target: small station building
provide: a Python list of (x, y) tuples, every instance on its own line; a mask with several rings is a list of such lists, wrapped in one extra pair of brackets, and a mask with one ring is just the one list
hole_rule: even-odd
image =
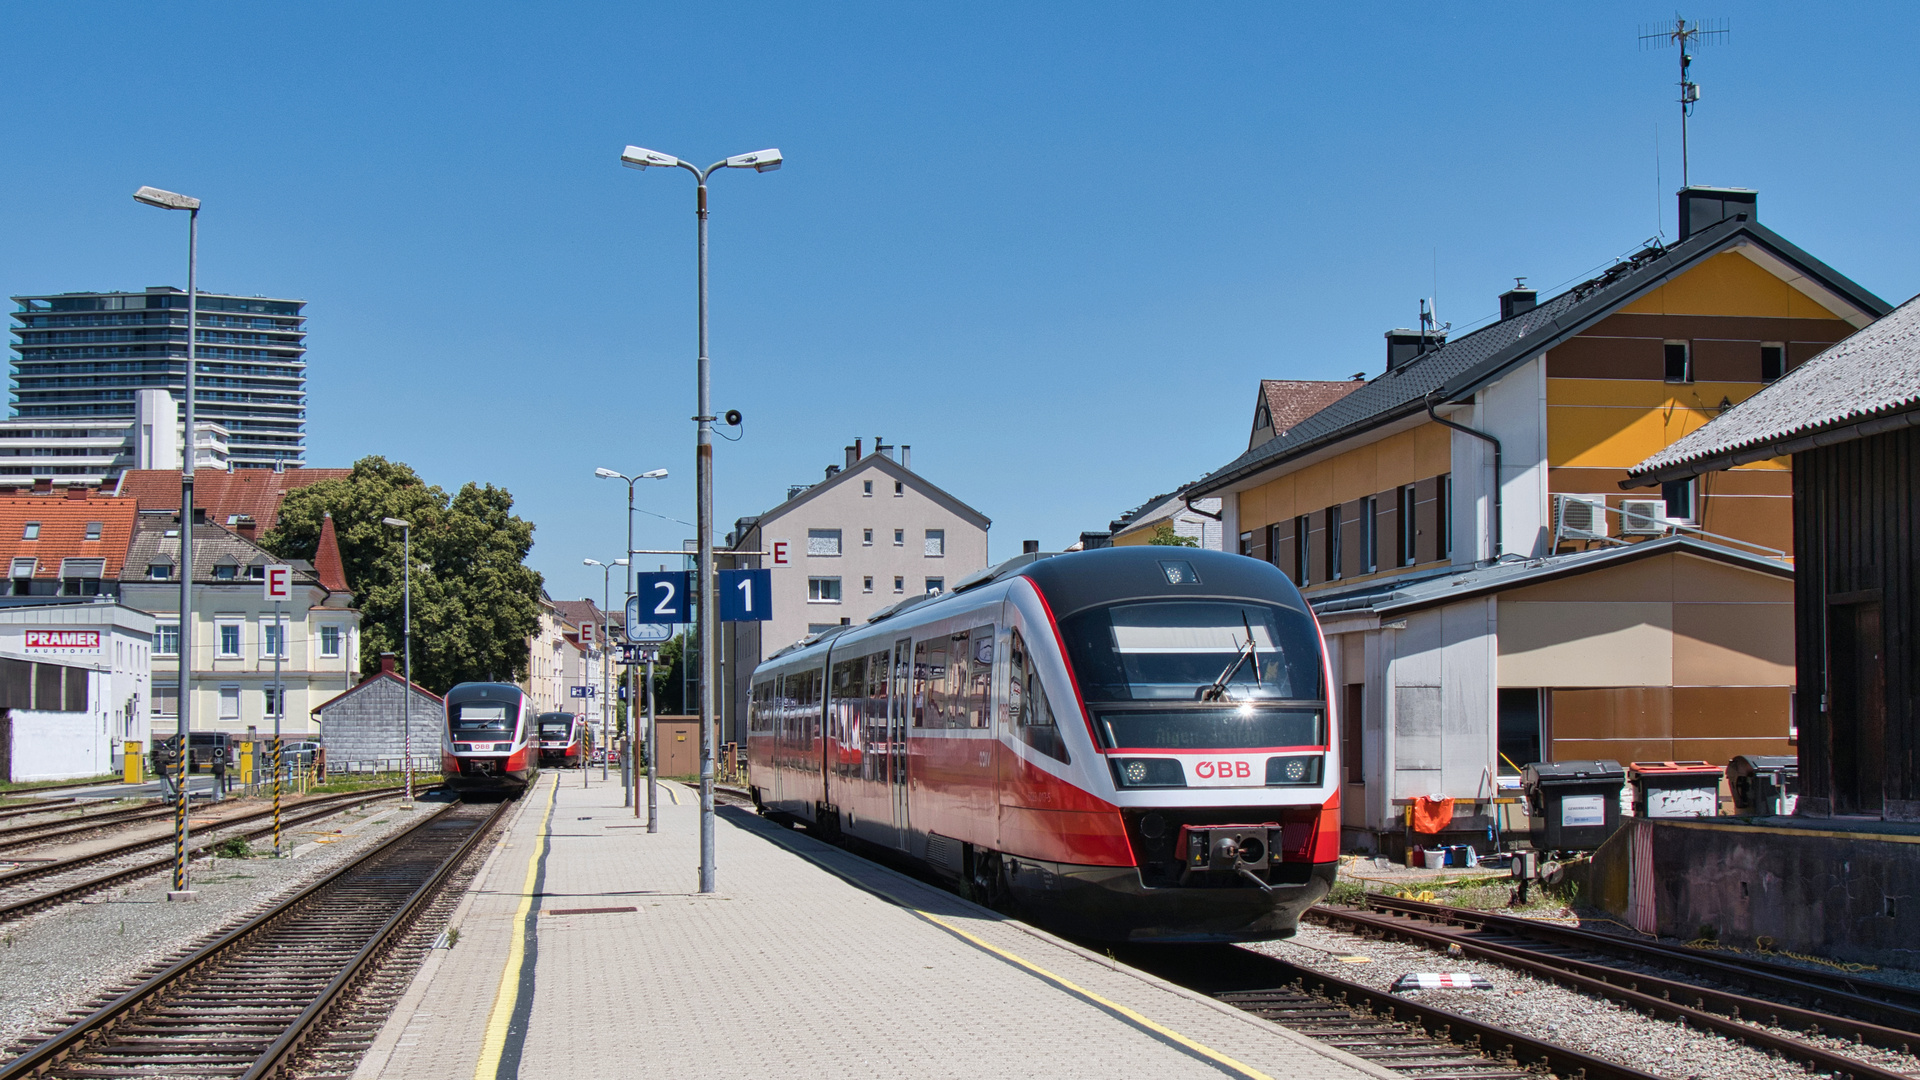
[(150, 660), (155, 624), (152, 615), (99, 596), (66, 600), (50, 598), (24, 603), (0, 603), (0, 782), (83, 778), (121, 771), (125, 754), (131, 746), (137, 755), (150, 747)]

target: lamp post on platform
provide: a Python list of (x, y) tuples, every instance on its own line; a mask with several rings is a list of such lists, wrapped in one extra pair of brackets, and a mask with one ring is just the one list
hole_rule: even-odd
[(700, 893), (715, 892), (714, 871), (713, 738), (715, 631), (712, 516), (713, 492), (710, 389), (710, 365), (708, 353), (708, 220), (707, 187), (709, 177), (720, 168), (742, 168), (764, 173), (780, 169), (783, 159), (778, 149), (733, 156), (702, 169), (669, 155), (629, 145), (620, 156), (623, 166), (643, 170), (651, 167), (687, 169), (696, 178), (698, 326), (696, 441), (697, 489), (696, 641), (700, 671), (701, 832)]
[[(625, 597), (629, 601), (634, 594), (631, 561), (633, 538), (634, 488), (638, 480), (667, 478), (668, 469), (655, 469), (633, 476), (599, 466), (594, 471), (595, 477), (623, 480), (628, 485), (626, 549), (630, 558), (622, 561), (628, 566)], [(628, 667), (628, 747), (639, 747), (638, 726), (634, 721), (638, 690), (633, 664)], [(624, 805), (632, 805), (638, 818), (638, 756), (630, 752), (624, 759), (633, 769), (630, 780), (623, 769)], [(653, 780), (653, 761), (649, 754), (649, 780), (647, 797), (648, 815), (648, 833), (657, 832), (657, 794)]]
[(411, 752), (411, 726), (410, 711), (412, 691), (410, 643), (411, 639), (410, 594), (410, 521), (392, 517), (383, 517), (382, 524), (403, 529), (403, 631), (405, 678), (407, 684), (403, 696), (403, 730), (404, 778), (405, 792), (402, 809), (412, 809), (414, 801), (414, 788), (413, 783), (414, 767)]
[(174, 860), (170, 898), (192, 899), (188, 884), (188, 783), (190, 750), (192, 602), (193, 563), (192, 559), (193, 489), (196, 452), (195, 413), (197, 310), (197, 218), (202, 202), (196, 198), (143, 185), (133, 195), (137, 202), (163, 209), (189, 212), (189, 243), (187, 277), (187, 315), (184, 432), (182, 455), (182, 491), (180, 509), (180, 599), (177, 727), (179, 774), (174, 835)]
[[(602, 649), (602, 706), (601, 745), (602, 749), (603, 781), (608, 779), (607, 749), (610, 745), (608, 738), (611, 706), (609, 697), (607, 649)], [(611, 617), (611, 613), (607, 606), (610, 601), (610, 571), (615, 566), (628, 567), (630, 559), (623, 558), (607, 562), (586, 558), (582, 565), (602, 567), (603, 571), (603, 595), (602, 616), (603, 622)], [(612, 640), (610, 625), (602, 625), (602, 631), (609, 646)], [(628, 712), (630, 730), (632, 709), (629, 705)]]

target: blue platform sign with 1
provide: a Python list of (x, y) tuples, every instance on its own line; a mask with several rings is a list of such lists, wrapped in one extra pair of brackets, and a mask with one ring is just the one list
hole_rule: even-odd
[(663, 642), (673, 638), (676, 626), (687, 621), (694, 575), (689, 571), (642, 572), (635, 577), (635, 596), (629, 599), (626, 614), (629, 641), (637, 642)]
[(771, 619), (771, 569), (734, 569), (719, 571), (717, 585), (719, 610), (721, 621), (765, 621)]

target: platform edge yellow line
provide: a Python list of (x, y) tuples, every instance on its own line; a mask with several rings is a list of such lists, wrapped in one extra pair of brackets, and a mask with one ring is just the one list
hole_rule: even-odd
[(489, 1016), (474, 1073), (474, 1080), (494, 1080), (505, 1048), (509, 1025), (517, 1003), (520, 980), (519, 973), (525, 954), (526, 919), (533, 903), (542, 846), (540, 838), (544, 836), (557, 798), (558, 780), (550, 786), (549, 801), (543, 812), (528, 864), (520, 901), (514, 914), (508, 954)]

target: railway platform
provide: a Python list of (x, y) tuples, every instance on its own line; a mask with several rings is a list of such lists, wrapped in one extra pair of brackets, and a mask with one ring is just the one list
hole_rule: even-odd
[(374, 1040), (355, 1080), (587, 1080), (633, 1076), (794, 1078), (845, 1075), (881, 1077), (1087, 1077), (1382, 1078), (1395, 1075), (1358, 1058), (989, 911), (958, 897), (732, 807), (720, 810), (716, 839), (719, 893), (698, 895), (698, 797), (685, 786), (663, 784), (657, 835), (621, 806), (619, 784), (549, 770), (519, 804), (449, 924), (452, 945), (434, 949)]

